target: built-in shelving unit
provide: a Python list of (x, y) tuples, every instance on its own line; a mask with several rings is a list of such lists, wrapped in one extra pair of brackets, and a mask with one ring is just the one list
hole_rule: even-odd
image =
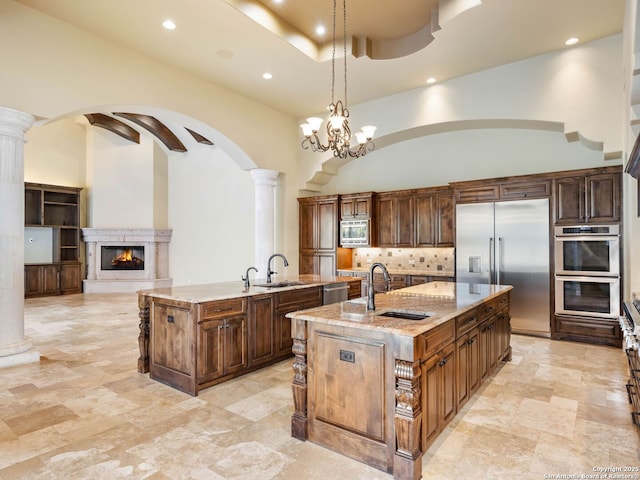
[(80, 194), (81, 188), (29, 183), (25, 183), (25, 227), (39, 227), (51, 229), (52, 234), (51, 243), (51, 262), (45, 263), (25, 263), (25, 297), (78, 293), (82, 291), (82, 279), (80, 259)]

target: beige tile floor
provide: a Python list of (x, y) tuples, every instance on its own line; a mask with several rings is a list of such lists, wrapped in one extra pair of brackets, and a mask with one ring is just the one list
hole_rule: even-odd
[[(291, 360), (202, 391), (198, 397), (190, 397), (136, 372), (138, 320), (134, 294), (92, 294), (26, 300), (25, 329), (42, 354), (41, 363), (0, 369), (0, 479), (255, 479), (329, 479), (352, 480), (388, 479), (392, 476), (308, 442), (301, 442), (290, 437), (291, 393)], [(508, 479), (593, 478), (595, 467), (640, 467), (640, 436), (631, 424), (625, 388), (627, 373), (623, 352), (618, 349), (513, 335), (513, 362), (503, 365), (463, 409), (423, 457), (423, 477), (427, 479)], [(639, 472), (627, 477), (640, 479)]]

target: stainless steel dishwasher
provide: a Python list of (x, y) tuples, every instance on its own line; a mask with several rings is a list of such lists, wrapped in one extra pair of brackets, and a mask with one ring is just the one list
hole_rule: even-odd
[(336, 283), (332, 284), (326, 285), (323, 288), (323, 305), (326, 305), (339, 302), (346, 301), (348, 298), (348, 287), (347, 283)]

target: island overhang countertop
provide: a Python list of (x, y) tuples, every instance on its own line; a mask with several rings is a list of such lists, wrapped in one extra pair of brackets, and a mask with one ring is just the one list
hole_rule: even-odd
[[(371, 330), (413, 337), (420, 335), (485, 302), (513, 288), (508, 285), (497, 285), (443, 282), (438, 281), (417, 285), (394, 291), (376, 294), (375, 298), (376, 310), (367, 310), (367, 298), (362, 298), (291, 313), (287, 315), (289, 318), (359, 329)], [(429, 316), (423, 320), (410, 320), (383, 316), (390, 311), (424, 314)]]

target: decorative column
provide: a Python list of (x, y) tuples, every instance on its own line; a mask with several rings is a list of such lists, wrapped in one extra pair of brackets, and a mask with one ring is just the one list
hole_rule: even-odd
[(38, 362), (40, 358), (39, 352), (33, 350), (31, 341), (24, 337), (24, 134), (35, 122), (34, 116), (7, 108), (0, 107), (0, 206), (0, 253), (0, 327), (0, 367), (7, 367), (21, 364)]
[(268, 258), (275, 252), (275, 192), (276, 180), (279, 174), (277, 171), (264, 169), (254, 169), (250, 171), (255, 184), (255, 265), (259, 272), (258, 276), (264, 278), (266, 274)]

